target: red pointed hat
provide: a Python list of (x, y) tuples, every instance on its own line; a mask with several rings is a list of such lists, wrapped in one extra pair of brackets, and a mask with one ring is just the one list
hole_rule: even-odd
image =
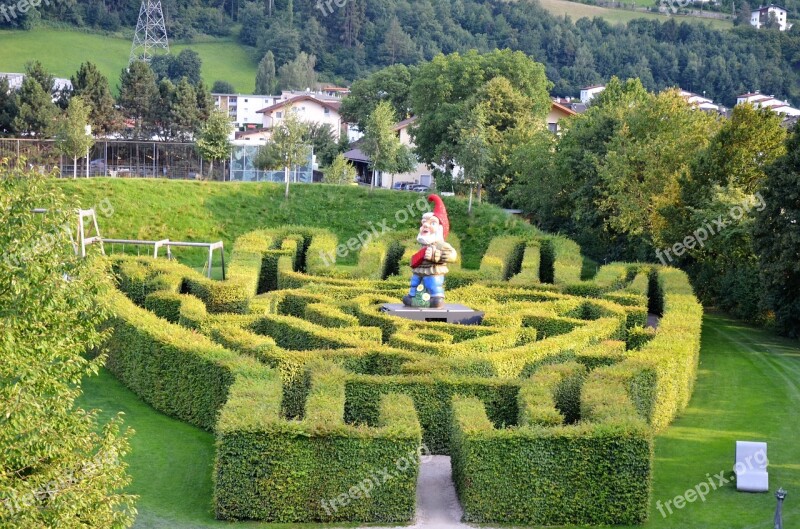
[(448, 236), (450, 227), (446, 209), (442, 200), (438, 195), (432, 194), (427, 197), (427, 200), (433, 203), (434, 207), (433, 212), (433, 216), (437, 217), (443, 228), (443, 237), (445, 238)]

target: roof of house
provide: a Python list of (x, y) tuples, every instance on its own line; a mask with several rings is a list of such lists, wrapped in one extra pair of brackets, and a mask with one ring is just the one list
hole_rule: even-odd
[(605, 85), (591, 85), (589, 86), (584, 87), (580, 90), (587, 90), (599, 88), (605, 88)]
[(319, 99), (311, 95), (302, 95), (285, 100), (259, 110), (256, 112), (267, 114), (284, 107), (294, 105), (292, 104), (307, 101), (311, 101), (317, 103), (322, 106), (338, 112), (341, 104), (339, 101), (328, 101)]
[(417, 117), (416, 116), (412, 116), (410, 117), (405, 119), (401, 121), (396, 123), (393, 127), (393, 131), (398, 131), (403, 129), (407, 127), (411, 124), (416, 121)]
[(758, 95), (762, 95), (761, 94), (759, 91), (755, 91), (750, 93), (744, 94), (737, 96), (737, 98), (745, 98), (754, 96)]
[(345, 152), (343, 155), (344, 158), (353, 161), (359, 162), (363, 162), (367, 163), (370, 162), (370, 157), (368, 156), (359, 149), (355, 148)]
[(760, 12), (767, 11), (770, 9), (779, 9), (785, 11), (787, 10), (783, 7), (776, 4), (770, 4), (766, 6), (760, 6), (757, 8), (752, 10), (752, 12)]
[(551, 101), (551, 110), (559, 110), (567, 114), (568, 115), (576, 115), (577, 113), (575, 110), (553, 101), (552, 103)]

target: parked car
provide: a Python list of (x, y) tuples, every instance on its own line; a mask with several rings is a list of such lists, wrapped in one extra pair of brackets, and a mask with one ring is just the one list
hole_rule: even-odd
[(402, 190), (406, 188), (404, 186), (407, 184), (403, 182), (396, 182), (392, 187), (393, 190)]
[(93, 176), (96, 175), (100, 175), (105, 174), (106, 170), (105, 160), (101, 158), (99, 159), (91, 160), (89, 163), (89, 174)]
[(416, 192), (420, 193), (424, 193), (430, 191), (430, 187), (425, 185), (420, 184), (416, 184), (411, 187), (410, 190)]

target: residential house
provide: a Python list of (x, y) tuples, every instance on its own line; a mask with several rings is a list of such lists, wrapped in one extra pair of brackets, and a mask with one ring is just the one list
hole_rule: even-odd
[(580, 92), (580, 99), (582, 103), (587, 104), (598, 94), (605, 90), (605, 85), (593, 85), (582, 88)]
[(782, 101), (772, 96), (767, 96), (757, 91), (737, 96), (737, 105), (742, 104), (751, 104), (757, 108), (768, 108), (774, 112), (789, 117), (796, 116), (800, 116), (800, 110), (793, 107), (786, 101)]
[(284, 120), (288, 112), (296, 112), (302, 121), (309, 123), (326, 124), (330, 125), (335, 139), (338, 141), (342, 133), (347, 134), (348, 127), (338, 112), (342, 101), (329, 97), (321, 97), (317, 94), (305, 93), (285, 98), (257, 111), (262, 117), (261, 123), (263, 128), (270, 129), (279, 124)]
[(554, 134), (559, 132), (560, 128), (559, 122), (563, 119), (577, 114), (578, 112), (563, 104), (553, 101), (551, 104), (551, 108), (547, 117), (547, 122), (548, 130)]
[(764, 27), (769, 23), (772, 17), (777, 22), (779, 31), (785, 31), (793, 25), (788, 23), (787, 12), (784, 8), (774, 4), (768, 4), (770, 5), (760, 7), (751, 11), (750, 24), (757, 29)]
[[(430, 169), (426, 164), (418, 163), (412, 172), (396, 174), (389, 173), (383, 174), (379, 173), (376, 175), (375, 187), (391, 188), (397, 183), (419, 184), (429, 186), (434, 185)], [(373, 172), (370, 166), (371, 159), (360, 148), (357, 141), (351, 150), (344, 153), (344, 157), (356, 167), (358, 181), (365, 184), (370, 184)], [(410, 127), (416, 120), (415, 116), (396, 123), (393, 127), (399, 138), (401, 144), (413, 150), (414, 144), (410, 134)]]

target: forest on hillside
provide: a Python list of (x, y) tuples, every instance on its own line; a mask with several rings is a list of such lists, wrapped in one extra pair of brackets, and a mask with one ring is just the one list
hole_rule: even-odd
[[(613, 25), (601, 18), (576, 20), (551, 15), (534, 0), (508, 2), (497, 0), (321, 0), (317, 1), (265, 0), (257, 3), (240, 0), (164, 0), (164, 8), (171, 39), (190, 39), (202, 34), (237, 37), (259, 59), (271, 50), (277, 68), (292, 61), (302, 52), (315, 57), (320, 80), (343, 83), (358, 79), (381, 67), (393, 64), (414, 64), (439, 54), (476, 49), (482, 53), (495, 48), (521, 50), (546, 66), (547, 77), (554, 83), (552, 95), (577, 96), (582, 86), (605, 82), (612, 76), (640, 79), (649, 91), (676, 86), (705, 95), (724, 105), (733, 106), (736, 94), (756, 90), (790, 100), (800, 100), (800, 28), (781, 33), (775, 30), (756, 30), (742, 25), (728, 32), (693, 23), (639, 19), (624, 25)], [(106, 31), (135, 26), (140, 0), (65, 0), (6, 21), (0, 17), (0, 26), (32, 27), (40, 17)]]

